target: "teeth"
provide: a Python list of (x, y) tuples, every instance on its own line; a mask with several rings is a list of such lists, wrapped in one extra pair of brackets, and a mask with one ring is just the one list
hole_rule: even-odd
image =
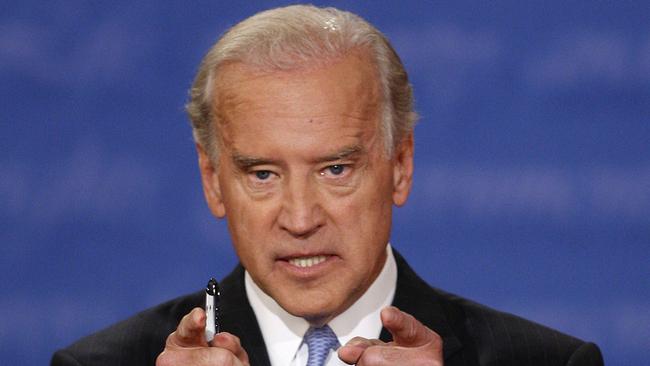
[(326, 256), (320, 255), (322, 256), (303, 257), (290, 259), (289, 262), (290, 263), (295, 266), (305, 268), (313, 266), (323, 262), (326, 260)]

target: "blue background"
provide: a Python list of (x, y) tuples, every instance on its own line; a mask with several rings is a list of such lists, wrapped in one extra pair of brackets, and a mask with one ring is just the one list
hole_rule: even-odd
[[(327, 2), (362, 15), (389, 36), (409, 70), (422, 120), (416, 130), (416, 182), (408, 205), (396, 211), (392, 243), (431, 284), (599, 343), (608, 365), (648, 364), (650, 345), (650, 4), (646, 1), (553, 1), (399, 1)], [(285, 2), (195, 1), (173, 4), (155, 1), (61, 2), (4, 2), (0, 6), (0, 269), (0, 358), (5, 365), (46, 365), (51, 353), (81, 336), (166, 299), (201, 288), (209, 276), (224, 276), (236, 263), (224, 222), (215, 222), (203, 201), (193, 144), (183, 107), (191, 80), (204, 52), (226, 28), (254, 12)]]

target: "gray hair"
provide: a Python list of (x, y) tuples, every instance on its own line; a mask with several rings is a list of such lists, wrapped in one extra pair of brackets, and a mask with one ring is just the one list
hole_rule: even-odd
[(208, 52), (202, 61), (190, 91), (190, 99), (186, 107), (192, 125), (194, 139), (216, 163), (218, 155), (218, 114), (213, 103), (215, 99), (215, 81), (220, 66), (226, 63), (240, 62), (264, 71), (290, 70), (313, 65), (317, 65), (340, 58), (355, 50), (367, 50), (378, 71), (383, 98), (381, 127), (387, 154), (392, 155), (394, 147), (413, 130), (418, 117), (413, 108), (412, 88), (408, 81), (408, 77), (399, 57), (385, 36), (370, 24), (355, 14), (333, 8), (320, 8), (310, 5), (294, 5), (264, 11), (244, 20), (228, 30)]

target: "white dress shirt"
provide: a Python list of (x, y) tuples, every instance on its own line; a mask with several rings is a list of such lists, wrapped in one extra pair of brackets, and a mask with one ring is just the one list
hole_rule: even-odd
[[(310, 324), (302, 318), (293, 316), (280, 307), (271, 297), (266, 294), (255, 284), (247, 271), (245, 277), (245, 287), (247, 296), (255, 315), (265, 342), (269, 357), (272, 366), (306, 366), (308, 355), (307, 343), (303, 343), (303, 337)], [(370, 339), (379, 337), (382, 327), (380, 316), (380, 310), (391, 304), (395, 293), (397, 276), (397, 266), (389, 243), (386, 248), (387, 254), (387, 259), (379, 275), (368, 289), (352, 306), (332, 320), (328, 324), (337, 336), (340, 344), (344, 345), (355, 336), (359, 336)], [(337, 356), (335, 352), (330, 352), (325, 366), (341, 366), (346, 365)]]

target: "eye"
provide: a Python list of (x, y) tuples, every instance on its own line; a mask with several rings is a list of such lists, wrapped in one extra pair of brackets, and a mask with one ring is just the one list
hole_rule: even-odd
[(331, 178), (341, 178), (348, 175), (350, 172), (350, 166), (346, 164), (335, 164), (326, 167), (320, 171), (320, 176), (327, 176)]
[(266, 191), (276, 186), (279, 178), (279, 174), (276, 170), (272, 169), (264, 169), (264, 167), (252, 167), (246, 174), (246, 181), (249, 187), (253, 192), (262, 191)]
[(265, 180), (269, 178), (271, 174), (271, 172), (267, 170), (260, 170), (254, 172), (256, 178), (260, 180)]
[(345, 167), (346, 166), (337, 164), (338, 165), (333, 165), (328, 167), (327, 170), (329, 170), (330, 173), (334, 175), (339, 175), (343, 173), (345, 169)]

